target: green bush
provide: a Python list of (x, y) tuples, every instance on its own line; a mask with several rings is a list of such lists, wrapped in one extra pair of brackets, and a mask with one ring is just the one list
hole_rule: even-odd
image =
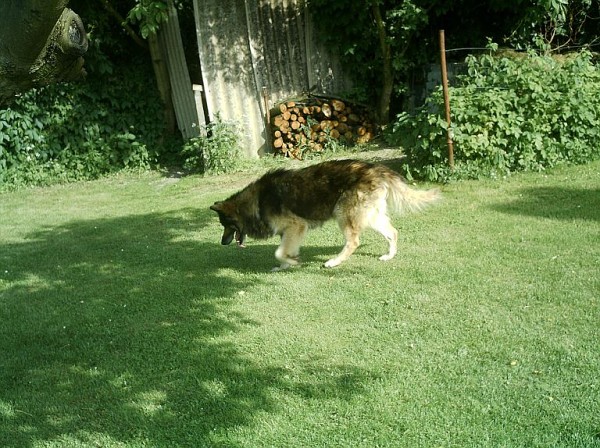
[(17, 98), (10, 107), (0, 110), (0, 188), (6, 189), (27, 185), (38, 185), (95, 178), (124, 168), (137, 169), (146, 169), (157, 156), (158, 143), (162, 134), (162, 108), (159, 97), (148, 93), (156, 91), (153, 82), (153, 76), (139, 71), (122, 71), (112, 76), (80, 83), (60, 84), (30, 91)]
[(387, 135), (389, 142), (403, 146), (407, 154), (405, 174), (435, 181), (444, 181), (454, 178), (497, 177), (524, 170), (540, 171), (561, 163), (582, 163), (600, 157), (600, 68), (593, 63), (591, 52), (583, 51), (577, 54), (559, 58), (532, 54), (508, 57), (496, 57), (489, 55), (467, 58), (468, 74), (458, 77), (457, 86), (450, 88), (452, 124), (455, 158), (455, 170), (451, 173), (447, 160), (446, 123), (443, 117), (443, 98), (441, 89), (432, 94), (423, 108), (414, 116), (404, 113), (399, 115)]
[(235, 123), (223, 121), (217, 116), (215, 121), (202, 127), (200, 136), (191, 139), (186, 142), (183, 147), (182, 154), (184, 158), (184, 168), (191, 172), (195, 172), (211, 174), (221, 174), (236, 171), (244, 167), (245, 161), (241, 151), (239, 141), (240, 141), (239, 128)]

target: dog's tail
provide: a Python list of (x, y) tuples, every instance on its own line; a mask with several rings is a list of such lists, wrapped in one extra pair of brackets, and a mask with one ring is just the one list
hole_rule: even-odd
[(413, 212), (420, 211), (429, 205), (441, 200), (441, 193), (439, 189), (421, 190), (412, 188), (406, 184), (400, 176), (395, 175), (393, 176), (386, 176), (386, 184), (388, 191), (388, 206), (401, 213), (408, 211)]

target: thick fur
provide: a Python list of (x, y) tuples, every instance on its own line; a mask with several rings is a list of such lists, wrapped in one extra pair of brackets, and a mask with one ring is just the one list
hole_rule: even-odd
[(246, 235), (260, 239), (268, 238), (274, 235), (281, 235), (281, 242), (274, 255), (281, 264), (274, 270), (284, 269), (299, 263), (300, 247), (309, 228), (318, 226), (331, 219), (336, 220), (347, 242), (339, 254), (325, 263), (325, 267), (334, 267), (347, 260), (360, 244), (359, 239), (361, 233), (365, 228), (370, 227), (382, 234), (389, 243), (389, 250), (379, 260), (390, 260), (396, 255), (398, 231), (392, 226), (388, 213), (388, 208), (398, 212), (419, 210), (440, 198), (439, 190), (419, 190), (411, 188), (404, 182), (401, 176), (387, 167), (355, 160), (333, 160), (296, 170), (279, 169), (271, 171), (224, 201), (217, 202), (210, 208), (218, 213), (220, 221), (224, 228), (221, 244), (230, 244), (235, 238), (239, 246), (244, 245)]

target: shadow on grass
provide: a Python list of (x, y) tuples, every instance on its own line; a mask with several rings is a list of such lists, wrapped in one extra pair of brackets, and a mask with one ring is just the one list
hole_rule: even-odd
[[(249, 241), (246, 248), (240, 249), (234, 247), (234, 243), (227, 247), (218, 247), (214, 250), (221, 252), (224, 267), (229, 267), (237, 272), (249, 274), (254, 273), (271, 273), (272, 268), (279, 266), (280, 262), (275, 257), (275, 252), (281, 239), (277, 236), (264, 241), (258, 242), (253, 240)], [(300, 264), (298, 268), (315, 265), (322, 266), (324, 262), (338, 254), (343, 247), (343, 243), (336, 245), (318, 245), (311, 241), (310, 230), (306, 243), (300, 247)], [(281, 272), (291, 272), (296, 269), (292, 268)], [(219, 245), (218, 240), (214, 245)]]
[[(358, 393), (370, 374), (348, 366), (334, 367), (335, 374), (313, 375), (317, 382), (293, 384), (281, 368), (256, 363), (226, 339), (246, 326), (260, 325), (232, 311), (233, 302), (241, 297), (236, 293), (261, 279), (256, 275), (224, 275), (223, 268), (232, 267), (232, 250), (225, 250), (216, 242), (201, 242), (197, 234), (213, 215), (185, 209), (181, 212), (76, 222), (30, 235), (26, 243), (0, 245), (0, 264), (4, 271), (0, 277), (0, 446), (25, 447), (44, 442), (60, 445), (108, 446), (131, 443), (155, 446), (235, 446), (221, 438), (228, 429), (250, 424), (256, 412), (277, 412), (277, 403), (270, 397), (273, 388), (302, 397), (347, 398)], [(256, 266), (256, 254), (244, 253), (246, 272), (266, 272), (272, 265), (272, 246), (258, 248), (261, 261)]]
[(571, 220), (580, 219), (585, 220), (600, 221), (600, 189), (580, 189), (564, 187), (533, 187), (520, 190), (518, 199), (507, 203), (496, 205), (493, 209), (506, 213), (539, 217), (561, 220)]

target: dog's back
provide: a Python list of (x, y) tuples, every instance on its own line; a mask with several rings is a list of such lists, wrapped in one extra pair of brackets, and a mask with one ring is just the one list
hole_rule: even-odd
[(297, 170), (277, 170), (269, 173), (259, 180), (261, 184), (261, 208), (266, 207), (275, 213), (280, 213), (283, 209), (288, 210), (298, 216), (311, 221), (325, 221), (334, 217), (335, 208), (340, 206), (340, 200), (345, 201), (356, 200), (367, 203), (381, 192), (385, 191), (388, 206), (397, 212), (410, 211), (419, 211), (440, 198), (439, 190), (419, 190), (410, 188), (399, 174), (383, 165), (354, 160), (332, 160)]
[(269, 172), (258, 181), (261, 190), (260, 207), (264, 212), (271, 214), (277, 214), (287, 210), (300, 217), (309, 221), (322, 222), (332, 218), (336, 206), (342, 195), (349, 191), (366, 188), (372, 177), (377, 166), (353, 160), (334, 160), (321, 163), (297, 170), (277, 170)]

